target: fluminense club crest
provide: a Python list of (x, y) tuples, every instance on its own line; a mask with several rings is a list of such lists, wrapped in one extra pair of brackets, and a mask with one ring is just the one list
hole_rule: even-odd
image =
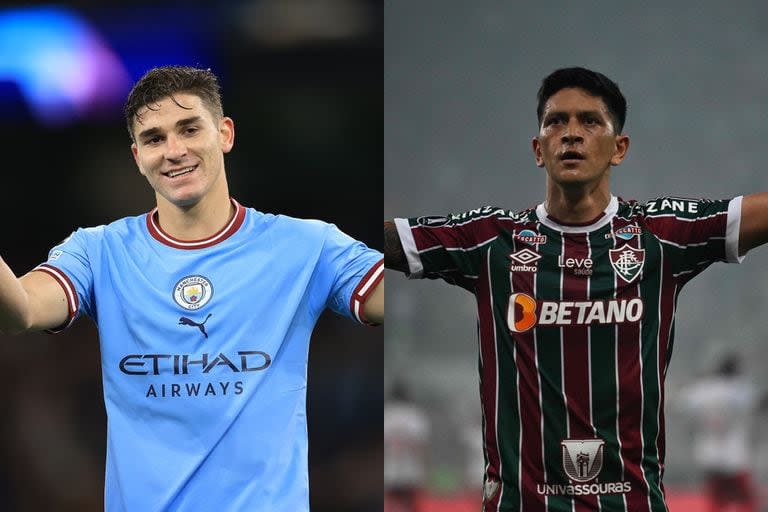
[(211, 300), (213, 293), (213, 288), (210, 280), (203, 276), (199, 275), (187, 276), (178, 281), (174, 287), (173, 294), (173, 298), (178, 305), (187, 310), (196, 310), (201, 308)]
[(633, 282), (640, 274), (644, 265), (645, 253), (645, 249), (637, 249), (626, 245), (620, 248), (608, 250), (611, 264), (616, 273), (620, 276), (628, 283)]
[(605, 441), (601, 439), (589, 439), (585, 440), (567, 439), (561, 441), (562, 451), (562, 462), (563, 468), (566, 474), (571, 480), (579, 482), (585, 482), (595, 479), (602, 469), (603, 457), (603, 450)]

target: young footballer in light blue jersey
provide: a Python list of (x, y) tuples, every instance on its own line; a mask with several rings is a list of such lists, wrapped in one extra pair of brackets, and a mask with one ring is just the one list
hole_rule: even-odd
[(108, 225), (78, 230), (50, 252), (48, 260), (20, 279), (0, 259), (0, 329), (8, 334), (36, 330), (61, 331), (82, 313), (94, 319), (99, 329), (108, 430), (105, 505), (108, 512), (159, 511), (305, 511), (309, 509), (307, 460), (306, 375), (309, 339), (317, 319), (326, 307), (363, 323), (376, 324), (384, 320), (382, 254), (349, 237), (331, 224), (264, 213), (242, 206), (229, 195), (223, 157), (234, 147), (234, 121), (223, 115), (217, 79), (210, 71), (185, 67), (165, 67), (152, 70), (137, 83), (128, 98), (126, 114), (135, 162), (156, 193), (157, 207), (145, 215), (118, 220)]

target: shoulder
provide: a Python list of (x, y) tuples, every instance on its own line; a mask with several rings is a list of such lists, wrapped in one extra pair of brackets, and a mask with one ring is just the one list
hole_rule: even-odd
[(484, 206), (461, 212), (455, 213), (451, 213), (445, 216), (423, 216), (412, 218), (412, 225), (428, 227), (437, 227), (451, 225), (457, 225), (470, 224), (476, 222), (489, 222), (501, 221), (528, 222), (533, 209), (528, 209), (517, 212), (507, 209), (490, 205)]
[(700, 199), (670, 196), (653, 198), (647, 202), (642, 206), (643, 214), (649, 217), (668, 215), (682, 216), (699, 214), (703, 208), (710, 204), (714, 204), (715, 201), (707, 199)]
[(146, 233), (147, 229), (147, 214), (144, 214), (135, 216), (125, 217), (113, 221), (107, 224), (93, 226), (77, 229), (84, 236), (91, 240), (95, 240), (109, 238), (127, 238), (136, 236)]
[(263, 213), (257, 210), (252, 210), (251, 215), (253, 226), (256, 230), (269, 234), (282, 240), (295, 240), (299, 239), (306, 242), (315, 241), (321, 241), (335, 234), (341, 232), (334, 224), (318, 219), (314, 219), (300, 218), (282, 214)]
[(114, 238), (124, 239), (136, 236), (146, 231), (146, 214), (137, 216), (125, 217), (111, 222), (107, 224), (76, 228), (68, 237), (57, 245), (61, 245), (71, 242), (87, 245), (99, 244), (107, 239)]
[(272, 221), (275, 228), (291, 232), (307, 235), (321, 236), (329, 230), (336, 226), (320, 219), (313, 219), (299, 218), (281, 214), (277, 215), (268, 215), (265, 221)]

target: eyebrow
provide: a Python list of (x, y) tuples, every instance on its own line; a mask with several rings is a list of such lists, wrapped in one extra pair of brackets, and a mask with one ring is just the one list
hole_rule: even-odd
[[(602, 117), (602, 112), (598, 110), (582, 110), (584, 111), (579, 111), (574, 114), (578, 117), (587, 116), (593, 116)], [(546, 113), (543, 117), (543, 119), (547, 119), (553, 117), (558, 117), (567, 116), (571, 114), (566, 111), (551, 111)]]
[[(175, 125), (176, 128), (182, 128), (186, 126), (200, 122), (203, 118), (200, 116), (195, 116), (183, 119), (176, 122)], [(161, 133), (161, 129), (157, 127), (153, 127), (142, 131), (138, 134), (138, 138), (143, 139), (154, 136)]]

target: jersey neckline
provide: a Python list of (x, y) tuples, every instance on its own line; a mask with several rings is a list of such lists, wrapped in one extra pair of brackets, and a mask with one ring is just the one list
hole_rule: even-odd
[(536, 207), (536, 215), (542, 224), (556, 231), (571, 233), (582, 233), (594, 231), (608, 225), (618, 210), (618, 197), (611, 195), (609, 203), (603, 213), (595, 219), (585, 224), (572, 224), (562, 223), (548, 214), (543, 202)]
[(146, 216), (147, 227), (150, 234), (153, 238), (165, 245), (178, 249), (188, 250), (206, 248), (222, 242), (232, 236), (240, 227), (244, 221), (246, 209), (234, 199), (230, 198), (231, 203), (235, 208), (235, 212), (231, 220), (220, 230), (211, 236), (203, 239), (193, 240), (182, 240), (174, 237), (163, 231), (156, 219), (157, 207), (153, 208)]

